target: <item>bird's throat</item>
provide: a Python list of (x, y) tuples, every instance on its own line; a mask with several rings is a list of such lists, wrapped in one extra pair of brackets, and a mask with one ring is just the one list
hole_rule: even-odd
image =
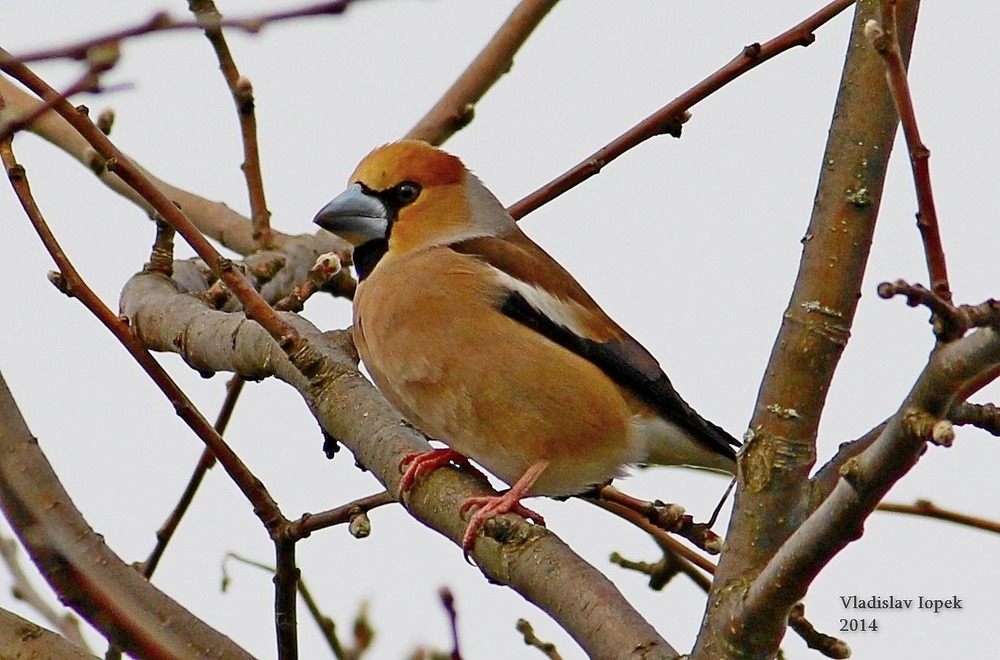
[(376, 239), (367, 242), (355, 248), (353, 258), (359, 281), (363, 281), (372, 271), (388, 250), (388, 240), (384, 239)]

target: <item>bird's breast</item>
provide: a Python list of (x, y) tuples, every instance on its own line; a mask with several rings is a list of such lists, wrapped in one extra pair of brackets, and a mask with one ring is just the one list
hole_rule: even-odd
[(390, 253), (359, 287), (355, 300), (355, 338), (360, 355), (377, 386), (411, 423), (433, 438), (438, 439), (471, 458), (508, 483), (514, 483), (535, 460), (548, 459), (550, 466), (537, 482), (533, 494), (571, 495), (619, 474), (623, 464), (643, 460), (645, 449), (636, 442), (630, 406), (614, 383), (596, 366), (498, 311), (503, 296), (485, 263), (442, 248), (399, 257)]

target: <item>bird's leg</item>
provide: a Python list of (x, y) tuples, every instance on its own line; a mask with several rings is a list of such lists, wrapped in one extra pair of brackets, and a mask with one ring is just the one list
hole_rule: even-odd
[(411, 489), (416, 481), (437, 468), (452, 462), (456, 463), (482, 480), (487, 481), (486, 476), (479, 470), (472, 466), (468, 458), (462, 454), (449, 448), (443, 448), (412, 454), (405, 457), (400, 464), (401, 469), (406, 468), (401, 481), (400, 493), (404, 493)]
[(480, 507), (470, 518), (463, 536), (462, 546), (466, 555), (472, 551), (477, 533), (487, 519), (507, 513), (515, 513), (540, 525), (545, 526), (544, 518), (539, 514), (523, 506), (520, 502), (549, 464), (548, 460), (543, 459), (532, 464), (511, 488), (501, 495), (473, 497), (467, 499), (460, 507), (461, 514), (476, 506)]

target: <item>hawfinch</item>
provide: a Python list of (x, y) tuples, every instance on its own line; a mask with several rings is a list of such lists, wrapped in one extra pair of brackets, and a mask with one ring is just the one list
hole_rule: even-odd
[(701, 417), (679, 396), (653, 356), (603, 312), (574, 278), (522, 232), (497, 198), (454, 156), (419, 141), (403, 141), (382, 146), (365, 157), (351, 176), (349, 187), (321, 210), (313, 222), (353, 243), (359, 283), (354, 300), (353, 338), (364, 363), (381, 392), (417, 429), (449, 446), (409, 457), (402, 483), (404, 493), (418, 477), (445, 463), (475, 461), (512, 487), (501, 496), (469, 498), (461, 512), (477, 507), (464, 533), (463, 548), (470, 552), (480, 526), (490, 517), (512, 511), (541, 524), (542, 517), (519, 504), (522, 498), (535, 495), (566, 496), (581, 493), (620, 475), (627, 464), (683, 464), (734, 473), (736, 439)]

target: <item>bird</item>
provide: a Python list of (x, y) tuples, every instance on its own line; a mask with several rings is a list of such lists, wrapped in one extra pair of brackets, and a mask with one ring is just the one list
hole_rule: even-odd
[(471, 467), (469, 459), (511, 486), (504, 494), (466, 499), (459, 513), (471, 512), (461, 543), (468, 556), (486, 519), (511, 511), (544, 526), (544, 518), (521, 503), (528, 496), (575, 496), (624, 475), (627, 465), (685, 465), (734, 474), (737, 440), (720, 427), (704, 419), (680, 397), (654, 357), (600, 308), (571, 274), (526, 235), (497, 198), (456, 156), (422, 141), (403, 140), (380, 146), (364, 157), (349, 178), (348, 187), (320, 210), (313, 222), (351, 243), (359, 283), (354, 297), (352, 335), (361, 359), (376, 386), (410, 424), (447, 447), (410, 455), (402, 461), (401, 494), (435, 468), (450, 463)]

